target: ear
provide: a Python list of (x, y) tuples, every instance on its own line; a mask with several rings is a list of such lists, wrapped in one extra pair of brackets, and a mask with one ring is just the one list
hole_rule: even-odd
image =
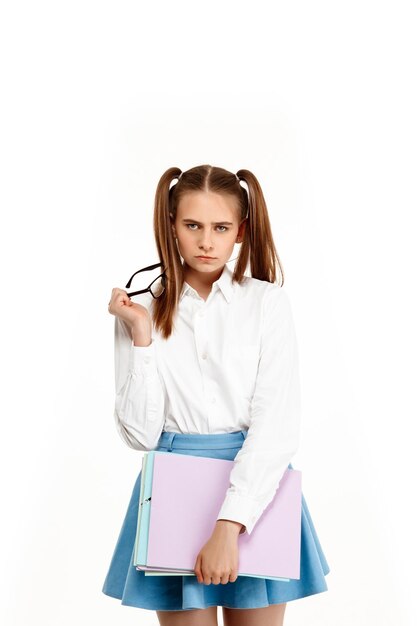
[(236, 243), (240, 243), (243, 241), (245, 233), (247, 218), (245, 218), (241, 223), (239, 226), (238, 232), (236, 240)]
[[(172, 223), (171, 226), (174, 238), (178, 237), (177, 236), (175, 230), (175, 228)], [(173, 216), (172, 212), (169, 213), (169, 214), (172, 221)]]

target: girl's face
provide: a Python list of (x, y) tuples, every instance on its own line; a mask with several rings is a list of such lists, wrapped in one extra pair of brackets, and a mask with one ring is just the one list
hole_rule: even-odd
[[(244, 232), (245, 220), (238, 224), (238, 211), (235, 198), (229, 195), (216, 193), (208, 191), (193, 191), (183, 195), (177, 208), (176, 219), (172, 226), (174, 234), (178, 239), (178, 245), (180, 253), (187, 265), (197, 271), (207, 273), (211, 273), (223, 267), (233, 253), (234, 244), (242, 241)], [(211, 257), (210, 259), (199, 258), (201, 255)]]

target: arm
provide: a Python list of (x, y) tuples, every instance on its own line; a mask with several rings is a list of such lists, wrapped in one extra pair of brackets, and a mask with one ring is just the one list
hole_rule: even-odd
[(247, 436), (235, 459), (230, 475), (230, 484), (217, 518), (240, 521), (247, 528), (242, 530), (250, 534), (265, 509), (274, 497), (280, 481), (299, 445), (300, 416), (301, 410), (298, 353), (297, 343), (290, 304), (286, 291), (275, 283), (266, 289), (264, 296), (261, 338), (261, 349), (256, 384), (251, 403), (251, 417)]
[(157, 368), (155, 345), (152, 338), (149, 345), (142, 345), (137, 332), (133, 331), (125, 321), (115, 316), (114, 340), (115, 372), (115, 400), (114, 417), (117, 429), (122, 439), (129, 447), (144, 451), (155, 449), (164, 424), (164, 390)]

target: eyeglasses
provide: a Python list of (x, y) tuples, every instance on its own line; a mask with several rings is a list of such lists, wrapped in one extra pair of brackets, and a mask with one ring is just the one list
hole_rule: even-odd
[[(126, 294), (130, 297), (148, 292), (149, 291), (155, 299), (161, 296), (165, 289), (165, 270), (160, 275), (155, 278), (148, 286), (147, 288), (131, 292)], [(130, 288), (131, 283), (133, 279), (138, 273), (152, 270), (158, 267), (162, 267), (162, 263), (158, 263), (145, 267), (135, 272), (128, 281), (126, 285), (126, 289)], [(159, 293), (155, 293), (155, 288), (157, 287), (156, 282), (161, 277), (161, 282), (159, 286), (161, 289)]]

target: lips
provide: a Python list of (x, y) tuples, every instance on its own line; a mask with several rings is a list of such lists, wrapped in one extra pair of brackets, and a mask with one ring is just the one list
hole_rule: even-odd
[(212, 259), (214, 259), (214, 257), (200, 256), (202, 255), (195, 257), (197, 258)]

